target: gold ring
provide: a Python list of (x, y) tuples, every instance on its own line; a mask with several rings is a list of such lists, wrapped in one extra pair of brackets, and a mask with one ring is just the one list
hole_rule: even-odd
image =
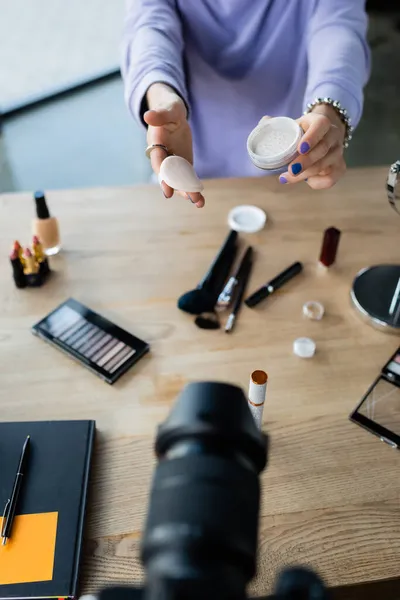
[(145, 153), (148, 159), (149, 158), (150, 160), (150, 156), (152, 151), (157, 148), (160, 148), (165, 151), (168, 156), (170, 154), (168, 149), (165, 145), (161, 144), (152, 144), (147, 147)]

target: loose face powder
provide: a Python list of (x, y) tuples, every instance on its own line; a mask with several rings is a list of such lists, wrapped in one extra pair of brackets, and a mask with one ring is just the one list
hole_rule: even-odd
[(301, 127), (292, 119), (285, 117), (278, 117), (263, 120), (250, 134), (248, 138), (247, 145), (248, 152), (252, 161), (257, 167), (268, 170), (272, 170), (279, 169), (286, 166), (294, 159), (297, 154), (297, 147), (303, 133)]

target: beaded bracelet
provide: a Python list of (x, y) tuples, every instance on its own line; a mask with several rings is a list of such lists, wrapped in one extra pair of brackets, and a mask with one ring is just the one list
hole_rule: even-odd
[(344, 148), (348, 148), (350, 142), (352, 138), (352, 134), (354, 129), (351, 125), (351, 120), (346, 109), (342, 108), (339, 101), (335, 101), (328, 97), (323, 98), (317, 98), (312, 102), (307, 104), (307, 109), (304, 114), (310, 113), (316, 106), (321, 105), (327, 105), (331, 106), (335, 109), (343, 123), (345, 124), (346, 130), (345, 136), (343, 144)]
[(389, 201), (392, 207), (400, 214), (400, 159), (390, 166), (387, 179), (386, 186), (387, 193)]

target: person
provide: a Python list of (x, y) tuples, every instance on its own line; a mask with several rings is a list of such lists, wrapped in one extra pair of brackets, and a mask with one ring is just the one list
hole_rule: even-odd
[[(330, 188), (345, 172), (344, 141), (348, 142), (349, 126), (333, 101), (339, 102), (355, 127), (360, 121), (363, 103), (363, 88), (369, 76), (370, 55), (366, 38), (367, 18), (364, 0), (128, 0), (122, 47), (122, 71), (128, 108), (135, 118), (146, 125), (152, 167), (156, 175), (167, 152), (182, 156), (191, 162), (195, 159), (195, 168), (200, 177), (256, 176), (266, 174), (254, 166), (247, 155), (246, 142), (248, 135), (263, 115), (296, 117), (304, 132), (299, 148), (299, 156), (279, 178), (284, 185), (306, 181), (312, 189)], [(199, 208), (205, 204), (202, 194), (193, 194), (190, 198)], [(166, 197), (171, 197), (174, 191), (162, 181), (161, 186)], [(310, 111), (303, 115), (309, 104)]]

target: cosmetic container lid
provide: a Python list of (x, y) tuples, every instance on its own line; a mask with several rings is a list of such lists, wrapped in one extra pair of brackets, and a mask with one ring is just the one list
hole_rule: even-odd
[(321, 302), (313, 301), (307, 301), (303, 306), (303, 315), (310, 320), (314, 320), (318, 321), (322, 319), (324, 315), (325, 311), (324, 307)]
[(299, 338), (294, 341), (293, 346), (293, 351), (295, 355), (304, 358), (310, 358), (314, 356), (316, 349), (316, 344), (312, 339), (308, 338)]
[(265, 170), (274, 170), (279, 169), (289, 164), (297, 155), (297, 148), (303, 133), (302, 129), (295, 120), (287, 117), (274, 117), (274, 118), (262, 120), (250, 134), (247, 141), (247, 147), (248, 153), (253, 163), (258, 167)]
[(261, 209), (252, 205), (240, 205), (231, 210), (228, 215), (228, 224), (230, 228), (237, 232), (250, 233), (254, 233), (260, 231), (265, 225), (267, 218), (267, 214)]

